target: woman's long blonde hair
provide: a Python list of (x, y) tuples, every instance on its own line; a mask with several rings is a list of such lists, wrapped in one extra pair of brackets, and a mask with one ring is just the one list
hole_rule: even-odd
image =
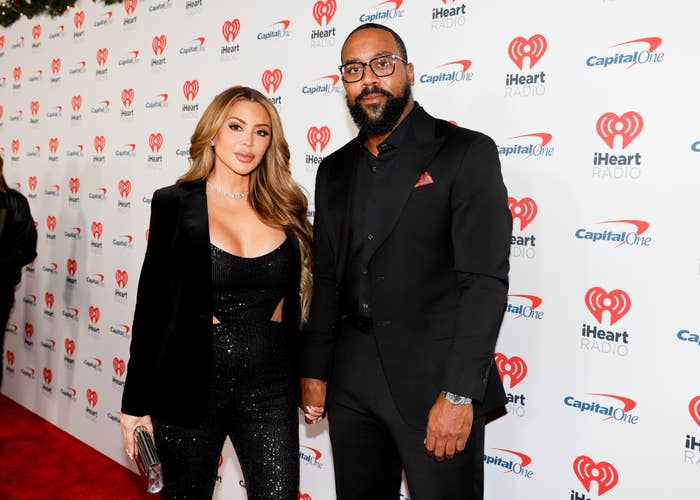
[(293, 180), (289, 164), (290, 154), (288, 144), (284, 136), (280, 117), (275, 107), (263, 94), (251, 88), (239, 86), (227, 89), (216, 96), (203, 113), (192, 136), (190, 150), (191, 168), (176, 182), (197, 181), (206, 179), (214, 168), (215, 154), (211, 144), (220, 129), (225, 123), (230, 108), (237, 102), (248, 101), (260, 104), (268, 111), (271, 123), (271, 142), (260, 164), (250, 175), (248, 200), (255, 212), (269, 225), (293, 232), (299, 242), (301, 257), (300, 301), (302, 322), (307, 320), (312, 291), (311, 254), (312, 228), (308, 220), (308, 207), (307, 200), (299, 185)]

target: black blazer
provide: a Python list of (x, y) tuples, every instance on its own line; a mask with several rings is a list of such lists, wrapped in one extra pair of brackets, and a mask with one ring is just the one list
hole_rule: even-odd
[[(139, 282), (130, 350), (130, 356), (122, 401), (122, 412), (134, 416), (152, 415), (169, 422), (187, 426), (195, 426), (204, 419), (209, 397), (212, 345), (211, 327), (213, 311), (211, 285), (211, 257), (205, 182), (187, 182), (157, 190), (153, 193), (148, 244)], [(298, 241), (289, 231), (287, 235), (296, 253), (293, 284), (285, 294), (282, 322), (287, 333), (298, 340), (300, 319), (299, 286), (301, 268)]]
[(0, 192), (0, 286), (4, 289), (14, 286), (20, 282), (22, 267), (30, 263), (36, 258), (37, 232), (27, 199), (18, 191), (10, 189), (5, 192)]
[[(425, 428), (430, 408), (441, 389), (473, 398), (477, 416), (505, 404), (506, 397), (492, 357), (507, 298), (510, 241), (512, 225), (496, 147), (489, 137), (433, 118), (418, 106), (382, 195), (378, 197), (381, 231), (374, 236), (368, 270), (372, 284), (371, 295), (375, 336), (383, 366), (393, 398), (404, 419), (415, 428)], [(332, 373), (336, 330), (345, 312), (340, 305), (349, 239), (348, 221), (355, 162), (359, 151), (355, 139), (322, 161), (316, 179), (313, 261), (314, 285), (310, 317), (303, 336), (302, 376), (329, 380), (329, 392), (338, 373)], [(416, 188), (417, 179), (427, 171), (434, 182)]]

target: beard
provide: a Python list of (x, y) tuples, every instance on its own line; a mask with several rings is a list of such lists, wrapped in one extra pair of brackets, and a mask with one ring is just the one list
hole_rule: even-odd
[[(398, 122), (408, 103), (411, 96), (411, 85), (407, 83), (404, 87), (401, 95), (397, 97), (385, 90), (377, 87), (369, 87), (364, 89), (355, 99), (354, 104), (346, 96), (346, 102), (350, 113), (355, 123), (362, 132), (370, 136), (382, 135), (392, 130)], [(384, 104), (370, 104), (369, 109), (379, 113), (372, 116), (365, 111), (359, 101), (364, 97), (372, 93), (383, 94), (387, 99)]]

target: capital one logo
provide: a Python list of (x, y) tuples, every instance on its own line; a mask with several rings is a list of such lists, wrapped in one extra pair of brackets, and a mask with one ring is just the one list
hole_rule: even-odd
[(69, 189), (72, 194), (77, 194), (79, 190), (80, 184), (79, 178), (69, 178)]
[(240, 31), (240, 22), (238, 18), (231, 20), (227, 20), (223, 23), (222, 28), (222, 32), (223, 36), (227, 43), (233, 43)]
[(509, 376), (510, 382), (510, 388), (513, 388), (521, 382), (527, 376), (527, 366), (524, 360), (518, 356), (508, 357), (502, 353), (495, 353), (494, 358), (496, 366), (502, 381), (504, 381), (505, 375)]
[(46, 367), (42, 370), (43, 379), (46, 385), (50, 385), (52, 380), (52, 370)]
[(39, 24), (37, 24), (32, 27), (32, 36), (34, 40), (38, 40), (40, 38), (41, 32), (41, 25)]
[(13, 68), (13, 78), (15, 82), (18, 82), (20, 80), (21, 76), (21, 67), (17, 67)]
[(113, 368), (114, 372), (118, 377), (122, 377), (125, 371), (126, 367), (125, 361), (122, 359), (117, 358), (119, 357), (114, 357), (113, 360)]
[(127, 15), (131, 15), (135, 12), (137, 4), (137, 0), (124, 0), (124, 8)]
[(13, 154), (17, 154), (19, 151), (20, 147), (20, 143), (19, 139), (13, 139), (11, 142), (11, 150)]
[(76, 96), (72, 96), (71, 102), (72, 108), (75, 113), (79, 112), (82, 105), (82, 96), (80, 95), (74, 95)]
[(48, 215), (46, 219), (46, 224), (49, 231), (55, 231), (57, 220), (55, 216), (52, 215)]
[(67, 338), (66, 338), (64, 342), (64, 346), (66, 353), (69, 357), (72, 357), (75, 351), (75, 341), (71, 339)]
[(314, 18), (319, 26), (328, 25), (332, 19), (337, 9), (336, 0), (328, 0), (324, 1), (320, 0), (314, 4), (312, 12)]
[(520, 219), (520, 231), (524, 230), (535, 218), (538, 212), (537, 204), (532, 198), (528, 197), (522, 198), (520, 201), (512, 197), (508, 197), (508, 207), (511, 213), (513, 220)]
[(148, 140), (149, 146), (153, 153), (157, 153), (161, 149), (163, 142), (163, 135), (160, 133), (151, 133)]
[(508, 49), (508, 56), (516, 65), (522, 71), (525, 57), (529, 57), (529, 68), (532, 69), (545, 53), (547, 48), (547, 42), (545, 37), (540, 34), (536, 34), (527, 39), (521, 36), (514, 38), (510, 43)]
[(603, 324), (603, 312), (608, 311), (610, 318), (610, 325), (613, 325), (628, 313), (631, 307), (631, 300), (629, 296), (625, 291), (618, 289), (607, 292), (602, 287), (593, 287), (586, 292), (585, 297), (585, 302), (586, 306), (599, 323)]
[(58, 148), (58, 139), (57, 137), (53, 137), (49, 139), (49, 151), (52, 153), (56, 153)]
[(588, 456), (579, 456), (574, 460), (573, 465), (574, 472), (585, 489), (590, 493), (591, 482), (598, 482), (598, 495), (601, 496), (616, 486), (619, 480), (619, 476), (615, 467), (607, 461), (603, 461), (596, 463)]
[(131, 184), (130, 180), (119, 180), (118, 186), (118, 190), (122, 199), (126, 199), (129, 195), (131, 190)]
[(92, 389), (88, 388), (86, 392), (86, 398), (89, 405), (94, 408), (97, 404), (98, 400), (98, 395), (96, 391)]
[(95, 136), (93, 142), (94, 148), (97, 153), (102, 153), (106, 144), (106, 140), (105, 136)]
[(53, 307), (55, 298), (54, 299), (54, 294), (50, 292), (45, 292), (45, 298), (44, 296), (45, 301), (45, 305), (50, 309)]
[(267, 92), (269, 94), (275, 93), (278, 89), (281, 84), (283, 75), (282, 76), (282, 71), (278, 68), (271, 70), (265, 70), (263, 74), (261, 80), (263, 87)]
[(124, 270), (117, 269), (115, 275), (116, 282), (117, 284), (121, 289), (125, 288), (128, 282), (128, 272)]
[(29, 176), (28, 181), (29, 188), (31, 191), (35, 191), (37, 187), (37, 177), (35, 176)]
[(51, 69), (53, 74), (56, 75), (60, 72), (61, 64), (61, 59), (59, 58), (55, 58), (57, 59), (52, 59), (51, 64)]
[(167, 44), (167, 40), (166, 35), (163, 34), (159, 36), (155, 36), (152, 40), (152, 48), (155, 55), (158, 56), (162, 55), (164, 51)]
[(605, 113), (598, 118), (596, 125), (596, 131), (603, 141), (608, 145), (610, 149), (614, 149), (614, 141), (617, 136), (622, 136), (622, 148), (624, 149), (641, 133), (644, 124), (642, 116), (637, 112), (633, 111), (629, 111), (620, 116), (614, 113), (610, 112)]
[(308, 493), (303, 493), (300, 491), (299, 490), (297, 500), (313, 500), (310, 494)]
[(125, 108), (126, 107), (131, 107), (133, 103), (134, 97), (134, 89), (132, 88), (127, 88), (122, 90), (121, 97), (122, 102)]
[(689, 412), (691, 416), (698, 426), (700, 426), (700, 395), (699, 395), (691, 399), (689, 403)]
[(187, 101), (193, 101), (197, 95), (199, 90), (199, 84), (198, 80), (189, 80), (184, 82), (183, 87), (183, 92), (185, 97)]
[(94, 239), (100, 239), (102, 234), (103, 229), (103, 225), (102, 222), (94, 221), (92, 221), (91, 226), (91, 231)]
[(75, 13), (73, 18), (75, 27), (78, 29), (82, 28), (84, 23), (85, 15), (84, 11), (79, 11)]
[(102, 48), (97, 50), (96, 55), (96, 60), (99, 66), (103, 67), (106, 63), (108, 58), (108, 49), (106, 48)]
[(307, 140), (314, 152), (319, 152), (323, 151), (329, 142), (331, 137), (331, 132), (328, 126), (316, 127), (314, 126), (308, 129), (307, 136)]
[(67, 269), (70, 276), (74, 276), (76, 274), (77, 270), (77, 260), (75, 259), (67, 259)]

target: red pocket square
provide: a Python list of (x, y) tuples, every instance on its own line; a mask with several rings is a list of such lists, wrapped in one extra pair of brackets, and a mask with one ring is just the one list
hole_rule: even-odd
[(434, 181), (430, 174), (426, 171), (424, 171), (420, 176), (418, 180), (414, 186), (414, 188), (416, 188), (434, 183)]

